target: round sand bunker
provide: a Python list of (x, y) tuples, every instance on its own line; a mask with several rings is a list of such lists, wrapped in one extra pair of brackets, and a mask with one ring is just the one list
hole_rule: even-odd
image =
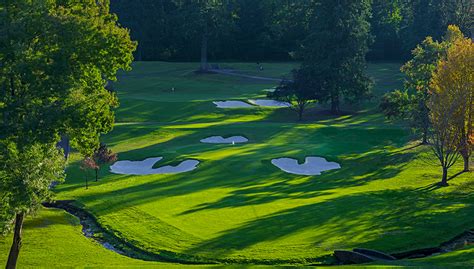
[(232, 137), (225, 138), (221, 136), (212, 136), (204, 139), (200, 140), (201, 143), (220, 144), (229, 144), (244, 143), (248, 142), (248, 139), (242, 136), (230, 136)]
[(304, 164), (299, 164), (296, 159), (288, 158), (284, 158), (272, 159), (271, 163), (282, 170), (288, 173), (300, 175), (321, 175), (321, 172), (338, 169), (342, 168), (338, 163), (332, 162), (328, 162), (325, 158), (317, 157), (306, 157)]
[(253, 106), (245, 102), (241, 101), (214, 101), (216, 102), (212, 102), (219, 108), (249, 108), (253, 107)]
[(257, 99), (253, 100), (249, 100), (250, 103), (263, 107), (290, 107), (291, 105), (290, 103), (286, 102), (279, 101), (266, 99)]
[(149, 158), (142, 161), (118, 161), (111, 166), (110, 169), (111, 172), (116, 174), (135, 175), (140, 175), (163, 174), (172, 174), (188, 172), (194, 170), (200, 162), (196, 160), (186, 160), (182, 162), (176, 166), (169, 165), (157, 168), (153, 168), (154, 164), (162, 160), (162, 157), (156, 157), (154, 158)]

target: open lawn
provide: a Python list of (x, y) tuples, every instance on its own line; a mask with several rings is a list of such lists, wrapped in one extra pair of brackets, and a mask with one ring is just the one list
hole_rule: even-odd
[[(399, 64), (389, 63), (370, 64), (368, 71), (376, 83), (373, 100), (344, 107), (350, 112), (340, 116), (329, 116), (320, 105), (307, 112), (304, 122), (296, 122), (297, 116), (286, 108), (260, 108), (218, 109), (211, 101), (265, 98), (265, 89), (277, 86), (274, 82), (212, 74), (194, 75), (195, 63), (173, 63), (149, 62), (134, 64), (134, 71), (122, 75), (115, 86), (121, 103), (114, 130), (102, 139), (119, 155), (119, 160), (142, 160), (149, 157), (165, 157), (158, 165), (175, 164), (186, 159), (202, 161), (196, 170), (184, 174), (133, 176), (111, 174), (108, 167), (101, 169), (99, 182), (93, 182), (87, 191), (84, 186), (86, 173), (78, 168), (78, 154), (71, 157), (67, 181), (55, 189), (59, 200), (75, 200), (96, 217), (101, 225), (123, 239), (149, 252), (182, 257), (191, 261), (196, 260), (243, 263), (304, 264), (332, 261), (329, 256), (335, 249), (372, 248), (391, 253), (436, 246), (473, 227), (473, 173), (465, 173), (453, 178), (446, 189), (434, 186), (441, 176), (439, 167), (430, 164), (430, 150), (415, 143), (409, 129), (401, 123), (388, 123), (375, 107), (382, 93), (401, 87)], [(110, 251), (82, 236), (76, 220), (68, 214), (55, 210), (42, 210), (37, 218), (27, 223), (25, 235), (26, 244), (20, 257), (20, 265), (33, 266), (50, 261), (52, 265), (77, 266), (128, 266), (161, 265), (126, 258)], [(319, 156), (340, 164), (342, 169), (324, 172), (321, 176), (302, 176), (286, 174), (270, 163), (273, 158), (290, 157), (303, 161), (306, 156)], [(402, 265), (468, 265), (474, 263), (474, 248), (420, 260), (397, 262)], [(239, 69), (250, 75), (281, 77), (289, 73), (295, 64), (264, 64), (264, 71), (255, 71), (254, 64), (221, 64), (221, 67)], [(199, 140), (214, 135), (225, 136), (240, 135), (248, 138), (250, 143), (231, 145), (202, 144)], [(0, 263), (4, 262), (10, 240), (0, 239)], [(451, 176), (463, 170), (460, 163), (451, 169)]]

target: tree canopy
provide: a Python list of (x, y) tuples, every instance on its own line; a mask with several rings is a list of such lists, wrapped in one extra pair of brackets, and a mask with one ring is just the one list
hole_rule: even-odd
[(358, 1), (340, 0), (336, 1), (320, 0), (315, 8), (313, 17), (310, 23), (310, 35), (306, 38), (301, 54), (303, 58), (302, 68), (315, 82), (315, 92), (319, 101), (331, 103), (331, 112), (340, 113), (340, 100), (343, 98), (350, 101), (355, 101), (369, 96), (371, 81), (364, 73), (366, 66), (365, 57), (371, 40), (369, 19), (370, 13), (370, 1)]
[[(432, 92), (431, 100), (429, 104), (431, 111), (430, 115), (434, 126), (434, 134), (444, 134), (447, 132), (454, 132), (452, 140), (446, 141), (444, 145), (451, 146), (464, 158), (464, 171), (470, 171), (470, 164), (469, 159), (473, 149), (473, 143), (472, 139), (474, 127), (474, 45), (471, 39), (458, 37), (448, 49), (446, 58), (440, 60), (431, 80), (430, 88)], [(440, 158), (442, 164), (450, 164), (444, 159)], [(440, 154), (439, 146), (436, 151), (438, 158)], [(444, 157), (446, 157), (448, 151), (444, 150)]]
[[(215, 60), (226, 59), (262, 61), (267, 60), (283, 60), (294, 59), (294, 52), (298, 50), (305, 37), (311, 33), (309, 23), (321, 0), (300, 0), (296, 1), (278, 0), (261, 0), (257, 1), (241, 0), (133, 0), (112, 0), (112, 11), (118, 14), (122, 24), (131, 29), (132, 37), (139, 41), (140, 45), (136, 54), (138, 60), (199, 60), (202, 36), (198, 32), (204, 29), (203, 22), (207, 21), (208, 25), (216, 30), (209, 43), (209, 57)], [(367, 59), (380, 60), (404, 60), (410, 56), (410, 52), (428, 36), (432, 36), (436, 40), (441, 38), (449, 24), (457, 24), (466, 35), (472, 36), (474, 27), (474, 2), (469, 0), (373, 0), (371, 4), (371, 34), (374, 38)]]
[(464, 37), (458, 26), (450, 25), (441, 41), (436, 41), (429, 36), (412, 51), (412, 58), (402, 66), (401, 70), (405, 75), (404, 87), (403, 91), (397, 90), (386, 94), (382, 99), (381, 108), (388, 117), (400, 118), (409, 120), (412, 126), (416, 131), (421, 133), (422, 143), (426, 145), (430, 126), (430, 122), (429, 109), (427, 103), (430, 97), (430, 83), (433, 73), (436, 69), (439, 61), (445, 57), (448, 49), (455, 41)]
[(0, 117), (0, 189), (2, 194), (0, 207), (2, 228), (6, 228), (15, 222), (15, 235), (7, 266), (11, 269), (15, 266), (21, 244), (21, 228), (24, 216), (34, 211), (40, 203), (48, 200), (51, 196), (49, 188), (53, 181), (62, 181), (64, 166), (64, 157), (56, 146), (62, 135), (68, 136), (75, 148), (84, 154), (92, 154), (99, 143), (100, 135), (111, 130), (114, 119), (113, 108), (118, 105), (116, 94), (106, 89), (107, 81), (114, 81), (119, 69), (128, 70), (133, 59), (132, 52), (136, 45), (130, 40), (128, 30), (118, 26), (116, 16), (109, 13), (109, 2), (88, 0), (76, 1), (69, 0), (41, 1), (20, 0), (3, 2), (0, 7), (0, 22), (2, 30), (0, 34)]
[(268, 97), (281, 101), (286, 102), (290, 105), (290, 109), (294, 110), (298, 115), (298, 119), (301, 120), (303, 119), (304, 113), (308, 105), (316, 100), (314, 82), (304, 70), (300, 69), (298, 70), (293, 70), (293, 80), (286, 80), (282, 81), (278, 87), (273, 92), (269, 92)]

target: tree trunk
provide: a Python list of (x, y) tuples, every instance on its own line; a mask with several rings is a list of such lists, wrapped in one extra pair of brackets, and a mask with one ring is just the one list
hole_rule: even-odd
[(98, 175), (99, 169), (95, 169), (95, 181), (98, 182)]
[[(2, 85), (2, 91), (3, 96), (7, 96), (7, 83), (4, 81)], [(8, 115), (5, 110), (3, 113), (3, 123), (6, 125), (8, 117), (6, 116)]]
[(423, 132), (422, 143), (423, 145), (427, 145), (428, 143), (428, 128), (424, 128)]
[(470, 156), (467, 154), (465, 154), (461, 153), (463, 158), (464, 164), (464, 172), (469, 172), (470, 170)]
[(63, 149), (64, 156), (67, 161), (70, 151), (70, 142), (68, 137), (62, 134), (61, 139), (58, 143), (57, 146)]
[(302, 121), (304, 112), (304, 107), (302, 106), (300, 106), (298, 110), (298, 120), (301, 121)]
[(8, 258), (6, 269), (15, 269), (16, 267), (18, 258), (22, 244), (22, 229), (24, 218), (24, 213), (17, 213), (16, 216), (15, 220), (14, 235), (13, 241)]
[(201, 48), (201, 58), (200, 71), (206, 72), (207, 70), (208, 72), (208, 37), (207, 33), (205, 33), (202, 35)]
[[(470, 128), (468, 129), (467, 130), (465, 126), (463, 126), (461, 142), (460, 148), (462, 149), (459, 152), (463, 159), (464, 163), (464, 172), (469, 172), (470, 170), (470, 162), (469, 164), (470, 158), (470, 148), (471, 146), (469, 140), (470, 133)], [(469, 121), (467, 122), (470, 122), (470, 118)]]
[(332, 95), (331, 98), (331, 113), (334, 114), (339, 114), (340, 112), (339, 96), (337, 95)]
[(441, 186), (448, 186), (448, 168), (443, 167), (443, 173), (441, 182), (438, 184)]

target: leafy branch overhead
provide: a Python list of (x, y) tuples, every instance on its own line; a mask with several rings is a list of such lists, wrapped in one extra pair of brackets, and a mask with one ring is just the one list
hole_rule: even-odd
[(129, 70), (133, 59), (132, 53), (137, 44), (129, 39), (129, 31), (119, 26), (115, 15), (109, 13), (109, 1), (79, 1), (65, 0), (37, 1), (20, 0), (3, 2), (0, 7), (0, 23), (2, 31), (0, 37), (0, 113), (0, 147), (1, 153), (0, 164), (1, 218), (1, 223), (9, 226), (13, 224), (13, 215), (16, 219), (14, 239), (7, 265), (10, 269), (15, 266), (21, 245), (21, 230), (24, 216), (35, 211), (41, 203), (51, 199), (50, 187), (52, 183), (63, 179), (65, 164), (62, 153), (56, 147), (62, 135), (70, 138), (72, 145), (85, 155), (91, 155), (98, 144), (100, 135), (111, 131), (114, 120), (113, 110), (118, 104), (116, 95), (106, 89), (107, 81), (115, 81), (117, 70)]

